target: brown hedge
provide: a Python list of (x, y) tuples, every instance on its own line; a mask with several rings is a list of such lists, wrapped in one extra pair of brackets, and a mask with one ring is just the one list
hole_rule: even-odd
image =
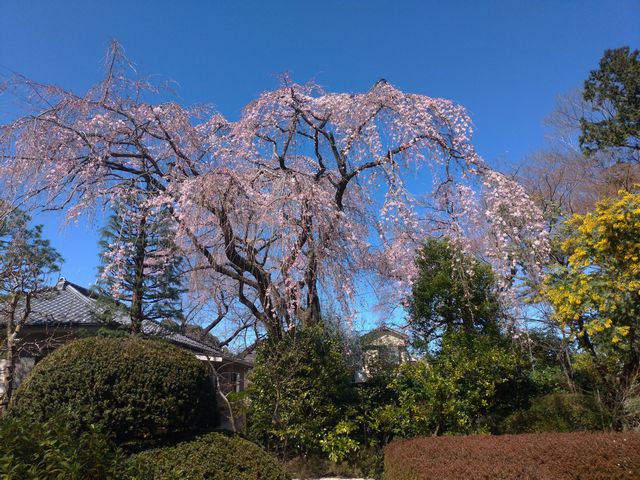
[(384, 463), (384, 480), (510, 479), (531, 480), (559, 480), (640, 479), (640, 433), (599, 433), (575, 432), (490, 436), (478, 435), (474, 436), (424, 437), (394, 442), (385, 448)]

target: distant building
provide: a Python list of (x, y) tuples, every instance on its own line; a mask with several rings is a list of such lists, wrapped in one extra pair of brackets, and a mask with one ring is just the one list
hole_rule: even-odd
[(376, 368), (392, 369), (400, 365), (411, 361), (411, 357), (408, 350), (408, 336), (403, 333), (385, 326), (381, 326), (365, 334), (360, 337), (360, 346), (362, 354), (362, 360), (361, 371), (356, 373), (356, 382), (365, 382)]
[[(124, 313), (114, 315), (110, 325), (101, 318), (102, 309), (95, 294), (89, 290), (61, 278), (55, 286), (33, 298), (31, 304), (32, 310), (19, 336), (19, 358), (15, 371), (15, 386), (19, 385), (35, 365), (39, 361), (56, 348), (65, 343), (74, 339), (92, 334), (105, 327), (125, 327), (130, 324), (130, 318)], [(219, 392), (226, 394), (233, 391), (244, 391), (247, 385), (247, 374), (253, 364), (205, 343), (173, 331), (152, 321), (144, 321), (142, 327), (142, 334), (160, 338), (192, 352), (199, 360), (206, 361), (212, 369)], [(218, 405), (222, 428), (229, 428), (231, 424), (222, 399), (218, 399)], [(0, 396), (2, 392), (2, 379), (4, 375), (5, 360), (0, 359)], [(4, 323), (0, 317), (0, 326)]]

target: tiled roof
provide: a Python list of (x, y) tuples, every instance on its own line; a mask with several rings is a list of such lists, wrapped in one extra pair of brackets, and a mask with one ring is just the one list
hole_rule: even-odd
[(408, 335), (384, 325), (379, 327), (364, 334), (360, 337), (362, 341), (366, 342), (380, 335), (387, 333), (395, 336), (404, 340), (408, 340)]
[(94, 325), (99, 323), (95, 300), (86, 289), (75, 285), (62, 279), (56, 286), (32, 298), (31, 303), (31, 312), (27, 321), (27, 325), (66, 325)]
[[(95, 295), (87, 289), (61, 278), (56, 286), (32, 298), (31, 305), (31, 312), (26, 324), (32, 326), (62, 326), (67, 325), (72, 326), (99, 326), (105, 324), (100, 319), (100, 309)], [(175, 344), (206, 354), (222, 355), (221, 351), (187, 336), (172, 331), (154, 322), (147, 320), (142, 324), (142, 332), (148, 335), (161, 337)], [(131, 320), (127, 315), (116, 315), (113, 320), (120, 325), (129, 325)]]

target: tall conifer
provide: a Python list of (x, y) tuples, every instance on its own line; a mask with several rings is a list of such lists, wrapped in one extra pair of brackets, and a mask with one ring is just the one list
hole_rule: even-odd
[(180, 275), (182, 268), (183, 260), (173, 240), (169, 215), (167, 211), (155, 211), (137, 199), (130, 199), (119, 204), (101, 232), (100, 249), (101, 266), (98, 283), (99, 289), (126, 306), (131, 319), (131, 333), (140, 333), (144, 320), (161, 321), (167, 319), (178, 321), (182, 319), (181, 302), (181, 295), (184, 291)]

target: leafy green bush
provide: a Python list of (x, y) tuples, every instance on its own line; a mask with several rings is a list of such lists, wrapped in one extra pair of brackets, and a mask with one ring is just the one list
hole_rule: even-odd
[(348, 462), (356, 471), (357, 476), (362, 477), (380, 479), (383, 475), (383, 450), (380, 448), (362, 448), (349, 458)]
[(187, 442), (180, 443), (174, 446), (148, 450), (130, 457), (129, 466), (138, 473), (135, 480), (287, 480), (291, 478), (285, 473), (276, 460), (258, 446), (239, 437), (228, 436), (218, 433), (210, 433)]
[(351, 454), (359, 450), (360, 444), (354, 437), (354, 433), (357, 429), (357, 424), (347, 420), (342, 420), (330, 431), (324, 437), (320, 442), (322, 449), (331, 461), (336, 462), (344, 460)]
[(119, 443), (149, 439), (198, 430), (214, 422), (215, 392), (206, 366), (191, 353), (162, 341), (131, 337), (109, 338), (94, 337), (77, 340), (61, 347), (38, 364), (18, 389), (10, 405), (9, 414), (29, 419), (33, 422), (42, 421), (61, 413), (68, 417), (70, 427), (81, 433), (94, 424)]
[(369, 428), (380, 436), (380, 432), (386, 430), (388, 438), (406, 438), (437, 433), (470, 433), (484, 430), (483, 419), (495, 409), (500, 386), (517, 374), (517, 357), (499, 340), (486, 335), (466, 337), (463, 333), (453, 332), (443, 336), (441, 349), (427, 361), (422, 361), (401, 365), (398, 375), (386, 387), (395, 394), (395, 401), (373, 408), (369, 416)]
[(14, 480), (39, 479), (81, 480), (88, 479), (118, 479), (127, 476), (124, 459), (121, 452), (113, 448), (104, 435), (94, 430), (90, 430), (79, 435), (70, 431), (63, 419), (53, 419), (47, 422), (34, 422), (26, 419), (4, 418), (0, 422), (0, 478)]
[(320, 452), (341, 457), (353, 449), (354, 445), (347, 432), (352, 426), (340, 422), (345, 418), (347, 406), (353, 402), (354, 394), (351, 382), (352, 376), (346, 364), (341, 338), (321, 325), (311, 325), (297, 330), (295, 334), (287, 335), (281, 340), (270, 340), (259, 348), (254, 367), (250, 375), (251, 382), (248, 393), (250, 401), (249, 414), (249, 435), (252, 440), (285, 457), (300, 454), (306, 455)]
[(529, 373), (529, 377), (537, 392), (543, 395), (548, 393), (561, 392), (565, 388), (566, 382), (560, 366), (557, 365), (553, 366), (546, 366), (537, 369)]
[(587, 395), (560, 393), (555, 393), (536, 398), (532, 402), (531, 407), (527, 410), (515, 412), (505, 420), (505, 432), (510, 433), (561, 432), (566, 432), (586, 430), (597, 431), (606, 427), (606, 416), (595, 399)]

